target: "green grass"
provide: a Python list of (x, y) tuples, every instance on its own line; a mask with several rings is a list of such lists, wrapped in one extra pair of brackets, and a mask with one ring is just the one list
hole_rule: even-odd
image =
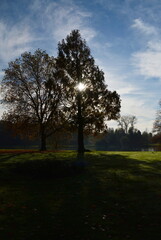
[[(85, 154), (85, 158), (88, 163), (83, 172), (78, 170), (73, 163), (76, 161), (76, 153), (72, 151), (67, 152), (49, 153), (0, 153), (0, 239), (5, 240), (86, 240), (124, 240), (128, 239), (137, 240), (147, 240), (160, 239), (161, 233), (161, 152), (90, 152)], [(55, 174), (55, 167), (60, 174)], [(33, 174), (37, 171), (42, 174)], [(35, 171), (31, 171), (34, 166)]]

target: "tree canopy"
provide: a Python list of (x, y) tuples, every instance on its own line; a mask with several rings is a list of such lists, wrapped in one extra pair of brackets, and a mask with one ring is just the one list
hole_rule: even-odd
[[(83, 133), (94, 133), (103, 132), (107, 127), (107, 121), (113, 119), (118, 119), (120, 110), (120, 98), (116, 91), (109, 91), (105, 79), (103, 71), (96, 65), (85, 40), (83, 40), (78, 30), (73, 30), (69, 35), (58, 44), (58, 54), (57, 58), (51, 57), (44, 51), (37, 49), (34, 53), (26, 52), (14, 61), (11, 61), (5, 70), (5, 74), (2, 83), (1, 91), (3, 95), (3, 103), (7, 105), (8, 111), (3, 114), (3, 119), (11, 123), (14, 127), (16, 131), (22, 135), (26, 134), (31, 137), (34, 135), (39, 135), (41, 142), (41, 150), (46, 150), (46, 138), (63, 127), (78, 128), (78, 139), (82, 144), (83, 151)], [(80, 83), (83, 88), (77, 88)]]
[(76, 117), (75, 111), (77, 111), (77, 100), (76, 102), (77, 94), (77, 86), (80, 82), (85, 85), (85, 89), (82, 93), (83, 97), (82, 106), (82, 113), (84, 117), (84, 123), (85, 127), (91, 131), (95, 131), (104, 130), (106, 124), (105, 119), (109, 120), (118, 118), (120, 109), (120, 100), (119, 96), (115, 91), (113, 92), (109, 91), (105, 82), (104, 74), (95, 63), (94, 59), (91, 54), (89, 48), (86, 44), (86, 40), (83, 40), (78, 30), (73, 30), (71, 34), (67, 36), (65, 40), (63, 39), (61, 43), (58, 44), (58, 65), (65, 70), (68, 76), (66, 79), (66, 83), (68, 91), (66, 96), (68, 101), (68, 105), (67, 105), (70, 110), (71, 119), (76, 121), (75, 117)]
[(38, 49), (33, 55), (30, 52), (26, 52), (19, 58), (14, 61), (10, 62), (8, 68), (5, 69), (5, 75), (2, 82), (3, 103), (7, 104), (8, 112), (3, 115), (3, 119), (7, 120), (13, 124), (16, 130), (22, 134), (27, 133), (27, 135), (39, 134), (41, 139), (41, 150), (46, 150), (46, 137), (50, 135), (54, 131), (58, 128), (58, 126), (62, 121), (63, 117), (63, 113), (60, 108), (61, 104), (62, 97), (62, 87), (60, 83), (59, 72), (56, 66), (56, 62), (54, 58), (49, 56), (46, 52)]
[[(120, 107), (120, 98), (116, 91), (113, 92), (109, 91), (105, 82), (104, 74), (95, 63), (94, 59), (91, 54), (89, 47), (87, 45), (85, 40), (83, 40), (78, 30), (73, 30), (70, 35), (69, 35), (58, 44), (58, 54), (57, 63), (60, 68), (64, 69), (66, 78), (62, 79), (62, 83), (66, 85), (66, 110), (69, 115), (69, 119), (71, 124), (79, 128), (79, 115), (76, 113), (78, 112), (80, 97), (81, 99), (81, 105), (82, 127), (82, 131), (97, 133), (103, 131), (107, 128), (107, 121), (105, 120), (117, 119), (119, 115)], [(78, 91), (77, 87), (79, 83), (84, 84), (85, 88), (81, 93)]]

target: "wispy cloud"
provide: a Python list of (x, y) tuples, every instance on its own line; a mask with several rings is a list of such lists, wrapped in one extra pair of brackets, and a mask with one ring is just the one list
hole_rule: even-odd
[(0, 60), (3, 62), (7, 62), (12, 59), (18, 56), (25, 51), (26, 51), (30, 50), (31, 46), (30, 44), (34, 39), (28, 26), (26, 24), (26, 26), (19, 24), (14, 26), (10, 26), (3, 22), (0, 22), (0, 33), (1, 31), (0, 38)]
[(134, 28), (144, 34), (149, 35), (157, 35), (158, 33), (157, 27), (156, 29), (153, 25), (152, 27), (151, 25), (144, 22), (140, 19), (135, 19), (132, 25), (132, 28)]
[(132, 54), (132, 61), (138, 75), (140, 74), (146, 78), (157, 78), (161, 79), (161, 70), (160, 66), (161, 58), (161, 40), (160, 42), (161, 35), (159, 29), (150, 24), (144, 22), (140, 19), (135, 19), (133, 25), (132, 24), (133, 29), (138, 30), (144, 35), (140, 36), (140, 41), (142, 37), (142, 39), (144, 43), (144, 45), (141, 49), (137, 51)]
[[(81, 30), (82, 36), (88, 41), (95, 37), (96, 33), (97, 34), (95, 30), (91, 27), (88, 20), (92, 18), (92, 16), (91, 12), (86, 10), (82, 7), (78, 6), (74, 1), (69, 0), (68, 2), (62, 0), (58, 2), (48, 2), (45, 5), (43, 0), (37, 0), (34, 6), (32, 6), (32, 10), (37, 16), (39, 18), (39, 22), (41, 22), (43, 29), (44, 30), (57, 42), (61, 40), (66, 37), (66, 35), (70, 33), (73, 29), (77, 29)], [(37, 7), (39, 7), (39, 11), (38, 16), (37, 13)]]
[[(155, 113), (156, 113), (156, 108), (155, 110), (154, 106), (150, 106), (148, 98), (147, 99), (142, 97), (143, 96), (136, 96), (130, 95), (132, 96), (121, 95), (121, 104), (122, 106), (121, 111), (121, 115), (133, 115), (137, 117), (137, 121), (136, 128), (142, 131), (145, 131), (147, 128), (150, 132), (151, 130), (153, 125)], [(107, 126), (116, 128), (117, 126), (117, 122), (115, 121), (110, 121)], [(147, 110), (147, 106), (149, 106), (148, 111)]]
[[(29, 11), (23, 18), (21, 22), (17, 22), (15, 21), (14, 25), (10, 22), (0, 22), (0, 61), (6, 64), (9, 61), (21, 55), (25, 51), (31, 51), (36, 48), (42, 48), (46, 45), (47, 41), (53, 42), (55, 45), (64, 38), (74, 29), (80, 29), (83, 37), (88, 41), (89, 41), (95, 37), (97, 33), (90, 25), (88, 21), (92, 16), (90, 12), (79, 6), (72, 1), (71, 0), (67, 1), (62, 0), (58, 2), (40, 0), (36, 0), (31, 3), (30, 0), (28, 5)], [(54, 54), (53, 53), (53, 48), (50, 53)], [(34, 44), (36, 40), (38, 44)]]
[[(152, 86), (150, 89), (150, 84), (148, 85), (144, 79), (144, 78), (140, 76), (140, 73), (133, 71), (128, 66), (127, 71), (121, 70), (121, 68), (116, 68), (118, 67), (111, 69), (107, 62), (103, 63), (100, 60), (99, 65), (103, 70), (105, 74), (106, 81), (108, 85), (109, 90), (117, 90), (118, 94), (120, 94), (121, 102), (121, 115), (134, 115), (138, 118), (137, 128), (143, 131), (147, 128), (149, 129), (149, 132), (152, 128), (152, 122), (153, 124), (157, 104), (154, 100), (154, 93), (156, 98), (158, 93), (157, 93)], [(109, 127), (117, 127), (117, 123), (114, 121), (112, 121), (108, 123)]]
[(160, 23), (160, 17), (161, 5), (161, 1), (159, 0), (135, 0), (126, 0), (122, 1), (118, 0), (113, 1), (111, 0), (95, 0), (96, 3), (99, 4), (104, 8), (105, 8), (110, 11), (115, 12), (118, 14), (124, 15), (129, 20), (137, 19), (141, 18), (145, 20), (145, 21), (150, 20), (148, 21), (153, 21), (156, 23)]
[(161, 70), (160, 66), (161, 60), (161, 51), (155, 51), (151, 49), (148, 49), (150, 50), (135, 53), (134, 55), (133, 53), (133, 62), (138, 72), (138, 74), (140, 74), (146, 77), (147, 78), (160, 78), (161, 80)]
[(127, 75), (119, 75), (119, 73), (115, 73), (115, 69), (114, 71), (109, 70), (108, 67), (105, 66), (101, 69), (103, 69), (105, 74), (105, 78), (109, 87), (109, 90), (116, 90), (117, 88), (117, 92), (122, 95), (123, 94), (131, 94), (135, 92), (138, 88), (134, 85), (131, 83), (127, 81), (128, 77)]

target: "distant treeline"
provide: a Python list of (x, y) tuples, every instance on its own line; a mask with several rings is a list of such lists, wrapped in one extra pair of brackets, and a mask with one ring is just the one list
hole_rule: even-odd
[(38, 142), (37, 140), (30, 140), (26, 138), (21, 138), (20, 136), (14, 135), (14, 134), (10, 128), (8, 126), (6, 122), (1, 120), (0, 123), (0, 148), (3, 149), (18, 148), (22, 149), (33, 148), (37, 147), (39, 143)]
[[(115, 151), (137, 151), (148, 150), (152, 145), (152, 133), (149, 133), (145, 131), (142, 134), (139, 130), (131, 128), (130, 128), (126, 134), (123, 129), (119, 129), (113, 130), (115, 129), (110, 129), (105, 133), (100, 134), (95, 136), (86, 136), (85, 134), (85, 146), (87, 150), (94, 150)], [(57, 141), (57, 146), (61, 148), (62, 147), (66, 149), (77, 149), (77, 134), (73, 133), (69, 138), (64, 141), (63, 142), (63, 138), (59, 143)]]
[[(145, 150), (149, 148), (152, 142), (152, 133), (145, 132), (141, 133), (139, 130), (133, 129), (129, 129), (127, 134), (123, 129), (108, 129), (107, 133), (100, 134), (96, 136), (85, 136), (85, 145), (86, 149), (93, 150), (121, 151), (139, 151), (145, 149)], [(0, 120), (0, 148), (24, 148), (22, 149), (32, 148), (39, 149), (39, 140), (30, 140), (26, 138), (22, 138), (14, 135), (12, 131), (7, 126), (6, 122)], [(77, 133), (72, 133), (74, 134), (68, 133), (60, 132), (55, 136), (51, 137), (48, 142), (49, 149), (70, 149), (77, 150)]]
[(144, 150), (148, 149), (151, 145), (152, 141), (152, 133), (145, 132), (141, 133), (139, 130), (133, 129), (129, 129), (128, 133), (124, 133), (126, 132), (122, 129), (118, 129), (114, 130), (115, 129), (109, 129), (107, 133), (99, 137), (101, 137), (101, 138), (97, 140), (95, 145), (97, 150), (120, 151), (137, 151)]

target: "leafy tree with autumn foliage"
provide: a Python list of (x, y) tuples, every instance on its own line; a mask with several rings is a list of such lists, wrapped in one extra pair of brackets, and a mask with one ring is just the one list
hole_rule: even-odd
[[(79, 30), (73, 30), (70, 35), (69, 35), (58, 44), (58, 52), (57, 63), (59, 68), (63, 69), (65, 74), (65, 79), (61, 78), (62, 82), (66, 87), (66, 107), (64, 110), (68, 115), (69, 123), (74, 126), (78, 127), (78, 152), (84, 152), (84, 144), (83, 133), (85, 132), (96, 133), (104, 131), (107, 127), (107, 120), (118, 119), (120, 110), (120, 98), (116, 91), (113, 92), (109, 91), (105, 82), (104, 74), (95, 63), (94, 59), (91, 54), (90, 50), (86, 43), (86, 41), (82, 39)], [(84, 91), (79, 91), (77, 86), (81, 83), (84, 87)]]
[(26, 52), (19, 58), (9, 63), (8, 68), (4, 69), (5, 73), (2, 83), (1, 91), (3, 95), (3, 103), (7, 105), (8, 111), (4, 113), (3, 120), (6, 120), (14, 126), (14, 130), (22, 135), (26, 134), (31, 137), (39, 135), (41, 141), (41, 145), (40, 150), (46, 150), (46, 138), (54, 132), (59, 129), (64, 117), (63, 111), (61, 111), (62, 102), (61, 104), (62, 96), (62, 86), (60, 82), (60, 72), (57, 68), (55, 59), (51, 57), (44, 51), (37, 49), (33, 55), (29, 52)]
[[(10, 62), (8, 68), (5, 69), (5, 75), (2, 81), (2, 86), (3, 102), (8, 106), (8, 111), (3, 115), (3, 119), (13, 125), (17, 133), (22, 135), (26, 134), (31, 137), (38, 134), (41, 140), (41, 150), (46, 150), (46, 138), (63, 127), (78, 127), (78, 152), (84, 152), (84, 132), (90, 133), (103, 132), (107, 127), (107, 120), (118, 119), (120, 108), (120, 98), (116, 91), (113, 92), (109, 91), (105, 82), (104, 74), (95, 63), (94, 59), (91, 55), (90, 50), (86, 43), (82, 38), (78, 30), (73, 30), (67, 38), (58, 44), (58, 58), (51, 57), (44, 51), (38, 50), (33, 54), (26, 52), (19, 58), (14, 61)], [(77, 86), (81, 84), (84, 86), (84, 91), (80, 91)]]

